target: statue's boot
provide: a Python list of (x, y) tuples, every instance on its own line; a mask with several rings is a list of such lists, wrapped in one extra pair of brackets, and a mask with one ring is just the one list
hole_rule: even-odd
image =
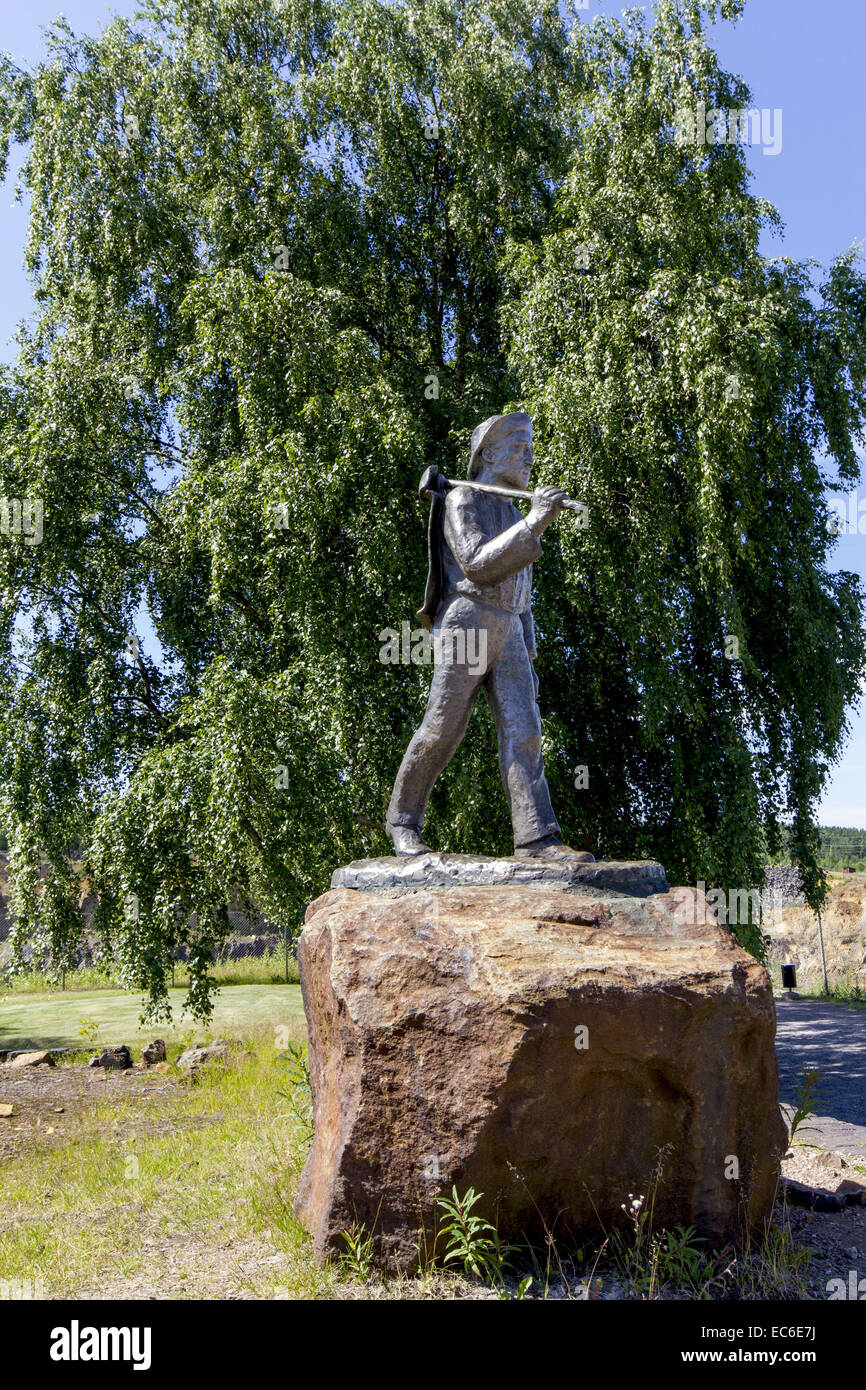
[(596, 862), (594, 857), (591, 853), (584, 851), (577, 851), (564, 844), (558, 837), (551, 835), (515, 849), (515, 858), (528, 858), (567, 862), (584, 862), (589, 863)]
[(392, 825), (386, 823), (385, 829), (392, 841), (396, 855), (417, 855), (430, 851), (417, 826)]

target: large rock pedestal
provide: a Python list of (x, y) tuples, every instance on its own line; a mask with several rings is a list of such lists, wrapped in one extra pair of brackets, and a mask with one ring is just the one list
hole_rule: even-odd
[(683, 888), (636, 898), (606, 887), (597, 872), (592, 885), (514, 882), (492, 886), (336, 888), (310, 905), (298, 955), (308, 1026), (316, 1134), (302, 1182), (297, 1211), (314, 1238), (317, 1261), (345, 1248), (340, 1233), (359, 1222), (375, 1235), (376, 1261), (390, 1269), (415, 1268), (419, 1242), (430, 1251), (438, 1194), (473, 1187), (485, 1195), (478, 1210), (495, 1222), (502, 1238), (542, 1237), (545, 1222), (561, 1245), (622, 1223), (629, 1195), (649, 1194), (659, 1165), (653, 1225), (690, 1225), (714, 1243), (737, 1240), (770, 1214), (786, 1135), (778, 1109), (774, 1003), (767, 974), (716, 921), (702, 896)]

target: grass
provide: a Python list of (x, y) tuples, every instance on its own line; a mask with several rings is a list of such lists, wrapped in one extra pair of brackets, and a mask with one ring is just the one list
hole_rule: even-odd
[(103, 1084), (106, 1098), (76, 1115), (77, 1133), (63, 1145), (55, 1147), (37, 1131), (27, 1155), (0, 1167), (0, 1278), (39, 1281), (48, 1298), (123, 1297), (319, 1297), (332, 1291), (336, 1276), (313, 1267), (309, 1239), (294, 1220), (293, 1200), (305, 1154), (298, 1137), (296, 1121), (280, 1095), (273, 1038), (262, 1030), (244, 1038), (247, 1055), (227, 1065), (212, 1064), (195, 1077), (141, 1074), (141, 1085), (154, 1088), (145, 1099), (124, 1092), (133, 1082), (112, 1076)]
[(866, 1000), (849, 999), (836, 997), (832, 993), (828, 996), (816, 990), (809, 992), (803, 992), (799, 991), (801, 999), (811, 1002), (830, 1004), (834, 1004), (841, 1008), (845, 1008), (857, 1011), (866, 1008)]
[[(821, 975), (806, 976), (797, 986), (795, 992), (801, 999), (817, 1002), (841, 1004), (855, 1009), (866, 1007), (866, 983), (849, 972), (837, 975), (829, 981), (829, 994), (824, 993)], [(781, 967), (774, 962), (767, 966), (775, 993), (782, 991), (781, 978)]]
[[(214, 963), (211, 972), (211, 977), (221, 985), (299, 983), (298, 963), (289, 951), (287, 972), (285, 950), (281, 947), (271, 951), (264, 951), (262, 955)], [(6, 994), (61, 993), (76, 990), (116, 990), (122, 986), (119, 980), (95, 966), (83, 966), (73, 972), (68, 972), (63, 982), (52, 973), (36, 969), (9, 974), (0, 987)], [(172, 986), (187, 988), (189, 984), (189, 972), (185, 962), (177, 961), (172, 978)]]
[[(144, 1042), (155, 1036), (179, 1042), (192, 1031), (201, 1032), (201, 1027), (181, 1011), (186, 991), (180, 988), (170, 991), (173, 1023), (142, 1026), (139, 1020), (142, 1004), (140, 997), (121, 991), (89, 990), (33, 995), (0, 995), (0, 1046), (7, 1049), (33, 1047), (75, 1047), (82, 1043), (81, 1023), (92, 1019), (97, 1026), (92, 1038), (94, 1045)], [(292, 984), (262, 985), (236, 985), (217, 994), (209, 1027), (216, 1037), (225, 1032), (238, 1034), (257, 1027), (277, 1028), (292, 1025), (302, 1037), (304, 1026), (300, 987)]]

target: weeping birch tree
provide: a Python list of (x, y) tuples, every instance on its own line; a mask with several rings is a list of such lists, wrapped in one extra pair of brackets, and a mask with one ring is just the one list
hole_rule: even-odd
[[(749, 109), (746, 86), (720, 70), (703, 30), (718, 15), (736, 19), (741, 0), (663, 0), (652, 19), (586, 20), (545, 2), (458, 0), (148, 0), (137, 17), (83, 38), (58, 21), (36, 68), (0, 70), (4, 168), (12, 142), (26, 149), (21, 184), (31, 204), (26, 261), (37, 303), (0, 385), (5, 533), (0, 538), (0, 783), (17, 945), (49, 946), (56, 969), (69, 963), (82, 930), (82, 888), (97, 898), (96, 926), (114, 973), (161, 1012), (174, 947), (190, 950), (192, 1008), (208, 1013), (210, 958), (228, 931), (227, 905), (238, 899), (292, 930), (339, 862), (388, 851), (381, 825), (394, 772), (425, 702), (430, 669), (382, 660), (383, 631), (416, 628), (427, 555), (418, 476), (432, 462), (452, 476), (466, 468), (470, 429), (488, 414), (527, 407), (536, 419), (538, 480), (561, 483), (590, 504), (590, 528), (548, 531), (535, 599), (547, 768), (566, 839), (608, 856), (659, 856), (673, 881), (751, 886), (785, 826), (814, 901), (822, 890), (814, 816), (864, 668), (864, 596), (854, 575), (833, 574), (824, 489), (856, 482), (864, 406), (866, 286), (849, 254), (823, 272), (759, 255), (759, 236), (778, 216), (751, 194), (742, 143), (689, 143), (687, 112)], [(430, 806), (429, 835), (441, 850), (507, 852), (509, 832), (490, 717), (482, 703)]]

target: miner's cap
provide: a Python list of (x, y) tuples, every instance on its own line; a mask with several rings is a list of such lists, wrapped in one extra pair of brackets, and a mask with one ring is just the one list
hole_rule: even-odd
[(483, 447), (496, 443), (514, 431), (519, 429), (528, 431), (532, 436), (532, 425), (529, 415), (523, 412), (514, 412), (504, 415), (493, 415), (477, 426), (471, 435), (471, 447), (470, 462), (467, 476), (470, 480), (476, 477), (482, 462), (480, 455)]

